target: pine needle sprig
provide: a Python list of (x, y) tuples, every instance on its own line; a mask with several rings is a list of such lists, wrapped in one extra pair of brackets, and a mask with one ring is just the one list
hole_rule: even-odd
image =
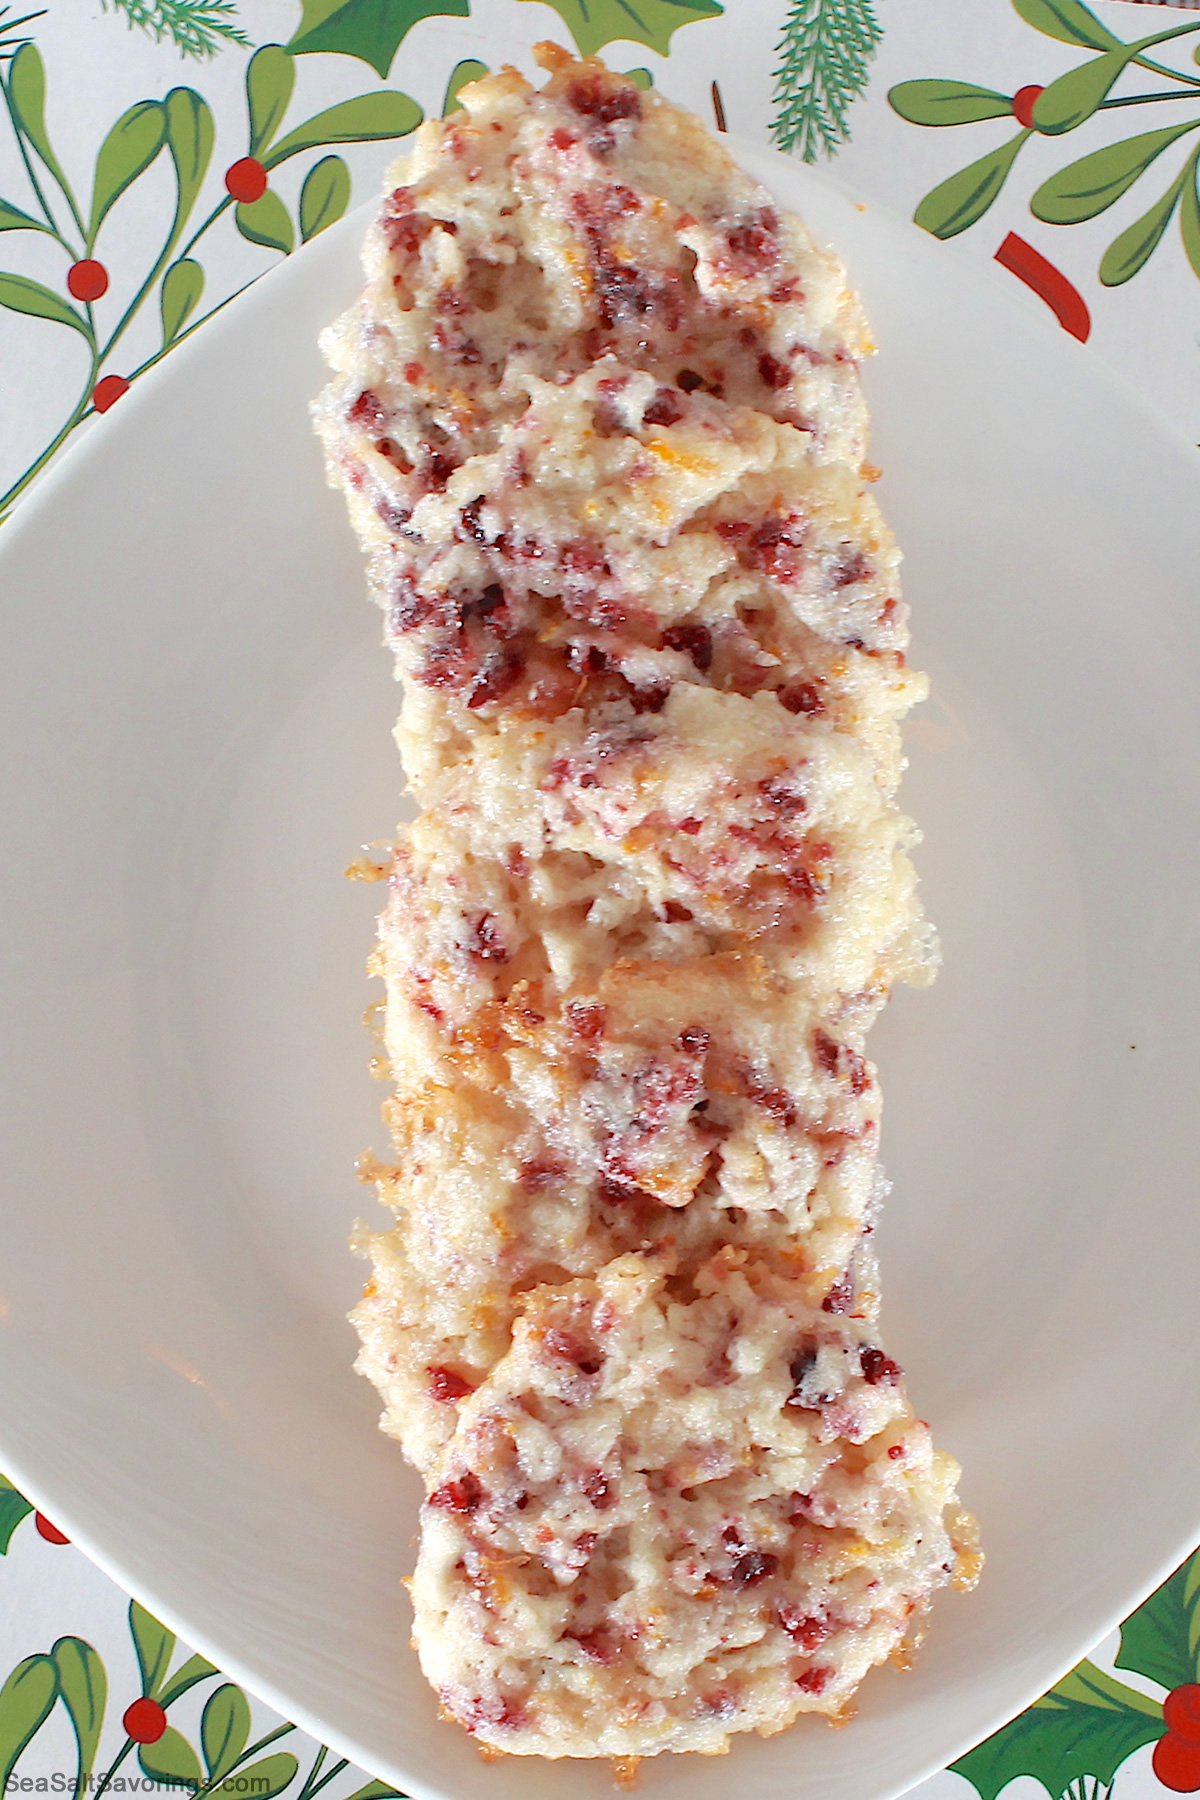
[(44, 10), (25, 14), (17, 18), (10, 18), (11, 8), (7, 5), (0, 5), (0, 59), (11, 58), (30, 38), (21, 34), (21, 28), (44, 16)]
[(129, 25), (147, 32), (158, 42), (170, 39), (183, 56), (197, 59), (210, 58), (228, 42), (248, 46), (249, 40), (238, 26), (235, 0), (100, 0), (104, 9), (124, 12)]
[(815, 162), (820, 153), (831, 157), (850, 135), (847, 117), (851, 103), (865, 91), (869, 81), (869, 65), (882, 35), (871, 0), (794, 0), (777, 51), (781, 59), (774, 76), (776, 109), (770, 128), (773, 141), (784, 151), (796, 151), (805, 162)]

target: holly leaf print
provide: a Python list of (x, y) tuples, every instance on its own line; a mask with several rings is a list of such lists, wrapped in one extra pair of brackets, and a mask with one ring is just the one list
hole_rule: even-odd
[(438, 16), (468, 16), (470, 9), (469, 0), (303, 0), (301, 25), (286, 47), (295, 54), (322, 52), (351, 55), (369, 64), (381, 78), (386, 78), (397, 49), (409, 30), (423, 18)]
[(714, 0), (549, 0), (569, 28), (581, 55), (593, 55), (612, 41), (627, 40), (643, 44), (665, 56), (669, 54), (671, 37), (674, 31), (691, 22), (721, 16), (725, 8)]
[(1161, 1705), (1128, 1688), (1085, 1660), (1049, 1693), (951, 1767), (972, 1784), (982, 1800), (995, 1800), (1008, 1783), (1020, 1776), (1032, 1776), (1056, 1800), (1085, 1776), (1109, 1785), (1118, 1767), (1137, 1749), (1163, 1735), (1165, 1728)]
[(1116, 1666), (1142, 1674), (1169, 1690), (1200, 1679), (1200, 1552), (1196, 1553), (1143, 1603), (1122, 1625)]

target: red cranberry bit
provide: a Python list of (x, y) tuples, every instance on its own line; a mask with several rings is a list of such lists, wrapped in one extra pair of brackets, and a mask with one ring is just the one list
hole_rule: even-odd
[(465, 1716), (459, 1714), (466, 1729), (471, 1732), (485, 1725), (497, 1729), (516, 1729), (525, 1723), (526, 1716), (524, 1708), (518, 1703), (500, 1695), (486, 1698), (476, 1698), (469, 1703)]
[(487, 544), (492, 541), (488, 533), (480, 522), (480, 514), (485, 501), (483, 496), (479, 496), (460, 510), (460, 518), (462, 534), (480, 544)]
[(382, 425), (386, 416), (385, 408), (376, 393), (371, 390), (363, 390), (357, 397), (347, 410), (347, 419), (352, 423), (363, 424), (371, 428), (376, 428)]
[(666, 900), (663, 905), (663, 917), (665, 922), (674, 923), (690, 922), (694, 920), (694, 914), (689, 908), (673, 900)]
[(729, 1584), (740, 1590), (757, 1585), (775, 1573), (778, 1567), (778, 1557), (770, 1552), (750, 1551), (737, 1558), (729, 1577)]
[(546, 1348), (553, 1355), (574, 1364), (581, 1374), (593, 1376), (599, 1373), (603, 1366), (603, 1358), (594, 1347), (586, 1344), (568, 1332), (552, 1326), (546, 1332), (543, 1340)]
[(663, 634), (663, 647), (687, 654), (700, 672), (708, 672), (713, 660), (713, 644), (711, 630), (703, 624), (681, 624), (668, 628)]
[(899, 1365), (876, 1346), (861, 1346), (860, 1351), (860, 1360), (864, 1379), (868, 1385), (878, 1385), (884, 1382), (894, 1383), (901, 1377), (902, 1371)]
[(711, 1043), (711, 1035), (707, 1030), (697, 1027), (688, 1027), (680, 1033), (678, 1041), (681, 1049), (695, 1055), (704, 1055), (708, 1050)]
[(791, 379), (791, 373), (786, 365), (769, 352), (765, 352), (758, 358), (758, 372), (761, 379), (767, 387), (777, 391), (787, 386)]
[(845, 1314), (852, 1311), (856, 1296), (855, 1283), (852, 1274), (846, 1273), (829, 1290), (822, 1302), (822, 1310), (829, 1314)]
[(903, 1459), (905, 1454), (905, 1450), (903, 1444), (894, 1444), (888, 1447), (887, 1454), (889, 1459), (896, 1461)]
[(579, 1001), (570, 1001), (566, 1009), (569, 1024), (574, 1033), (586, 1042), (594, 1044), (603, 1036), (608, 1011), (602, 1004)]
[(746, 1085), (748, 1098), (787, 1129), (795, 1123), (798, 1116), (796, 1106), (792, 1098), (785, 1090), (767, 1086), (758, 1075), (751, 1073)]
[(739, 560), (747, 567), (761, 571), (776, 581), (785, 582), (797, 579), (803, 565), (804, 553), (802, 544), (790, 534), (794, 521), (775, 515), (763, 520), (753, 529), (739, 551)]
[(675, 392), (665, 387), (660, 387), (643, 413), (643, 423), (647, 425), (660, 426), (669, 426), (678, 422), (684, 415), (685, 407)]
[(509, 960), (509, 952), (501, 937), (495, 915), (485, 912), (474, 925), (469, 953), (474, 959), (502, 964)]
[(820, 1069), (829, 1076), (837, 1076), (839, 1060), (839, 1046), (822, 1030), (817, 1030), (814, 1035), (814, 1057)]
[(428, 1369), (428, 1392), (433, 1400), (443, 1403), (455, 1403), (474, 1391), (473, 1385), (451, 1369), (439, 1366)]
[(699, 834), (703, 827), (703, 820), (696, 817), (689, 817), (679, 822), (679, 830), (686, 835), (695, 836)]
[(636, 714), (660, 712), (665, 704), (670, 692), (670, 684), (664, 684), (631, 689), (630, 700)]
[(416, 212), (411, 207), (412, 189), (407, 187), (400, 187), (393, 191), (380, 214), (380, 226), (390, 252), (413, 255), (432, 229), (433, 222), (424, 214)]
[(794, 1410), (816, 1411), (836, 1399), (836, 1394), (823, 1390), (812, 1379), (818, 1359), (817, 1349), (805, 1345), (794, 1355), (789, 1366), (789, 1374), (794, 1387), (785, 1404)]
[(729, 229), (728, 240), (731, 252), (752, 271), (770, 266), (779, 260), (779, 248), (777, 236), (779, 222), (777, 213), (770, 207), (763, 207), (750, 214), (746, 218)]
[(814, 1667), (803, 1672), (797, 1679), (796, 1684), (802, 1691), (817, 1696), (823, 1693), (833, 1676), (833, 1670), (827, 1667)]
[(602, 1665), (610, 1665), (616, 1661), (620, 1653), (620, 1642), (610, 1626), (600, 1625), (588, 1630), (566, 1629), (562, 1637), (577, 1644), (584, 1655)]
[(826, 710), (816, 687), (810, 683), (796, 683), (778, 691), (778, 699), (787, 711), (793, 714), (817, 715), (822, 713)]
[(868, 561), (862, 552), (856, 551), (843, 557), (833, 572), (834, 583), (839, 588), (858, 583), (868, 578), (872, 571)]
[(583, 1493), (595, 1509), (601, 1511), (608, 1510), (615, 1501), (616, 1496), (613, 1484), (601, 1470), (597, 1469), (588, 1473), (581, 1484)]
[(567, 1166), (565, 1162), (551, 1155), (522, 1160), (518, 1171), (520, 1183), (527, 1191), (538, 1192), (554, 1185), (567, 1175)]
[(682, 369), (676, 377), (676, 385), (685, 393), (690, 394), (705, 386), (704, 378), (692, 369)]
[(780, 814), (786, 818), (807, 812), (807, 800), (791, 786), (791, 777), (769, 777), (759, 783), (759, 791), (767, 802)]
[(579, 140), (564, 128), (559, 127), (550, 133), (547, 142), (551, 148), (564, 152), (574, 147)]
[(829, 1636), (832, 1628), (827, 1618), (818, 1614), (805, 1614), (795, 1603), (781, 1602), (776, 1613), (781, 1627), (802, 1651), (811, 1653)]
[(468, 1515), (476, 1512), (487, 1495), (478, 1478), (472, 1471), (466, 1471), (461, 1478), (450, 1480), (429, 1495), (428, 1505), (442, 1507), (457, 1515)]
[(618, 87), (607, 75), (593, 74), (569, 84), (566, 99), (574, 110), (605, 127), (623, 119), (635, 119), (641, 116), (642, 106), (639, 91), (631, 85)]
[(600, 1200), (611, 1205), (642, 1205), (658, 1207), (659, 1203), (654, 1195), (636, 1185), (631, 1181), (618, 1178), (606, 1172), (601, 1172), (598, 1182), (598, 1193)]
[(505, 651), (502, 655), (490, 659), (473, 684), (467, 699), (468, 708), (475, 709), (504, 695), (521, 679), (526, 667), (525, 658), (515, 651)]

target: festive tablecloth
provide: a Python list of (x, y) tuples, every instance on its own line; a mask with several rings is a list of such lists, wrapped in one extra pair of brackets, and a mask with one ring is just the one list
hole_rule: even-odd
[[(68, 440), (92, 430), (142, 375), (256, 276), (375, 191), (383, 164), (422, 117), (452, 108), (459, 86), (503, 58), (531, 68), (529, 46), (545, 36), (605, 57), (732, 132), (832, 166), (860, 195), (1001, 266), (1014, 289), (1120, 370), (1192, 444), (1200, 437), (1200, 66), (1200, 0), (723, 0), (99, 0), (0, 6), (0, 522)], [(146, 1791), (172, 1783), (192, 1793), (365, 1800), (388, 1793), (229, 1682), (126, 1597), (0, 1478), (0, 1792)], [(915, 1792), (921, 1799), (1132, 1800), (1200, 1789), (1200, 1552), (1031, 1710)]]

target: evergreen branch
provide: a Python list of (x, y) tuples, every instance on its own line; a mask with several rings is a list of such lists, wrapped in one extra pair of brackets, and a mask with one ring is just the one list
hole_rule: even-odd
[(123, 11), (129, 25), (147, 32), (157, 43), (169, 38), (184, 56), (200, 59), (211, 57), (228, 42), (248, 47), (250, 41), (238, 25), (235, 0), (100, 0), (104, 10)]
[(831, 157), (850, 135), (847, 117), (851, 103), (865, 91), (869, 81), (869, 65), (882, 35), (871, 0), (794, 0), (777, 51), (781, 58), (775, 77), (776, 110), (770, 126), (772, 138), (782, 150), (796, 150), (805, 162), (814, 162), (821, 153)]
[(26, 36), (12, 35), (19, 33), (21, 28), (44, 16), (44, 10), (26, 14), (14, 19), (9, 17), (10, 7), (6, 5), (0, 5), (0, 58), (10, 58), (30, 39)]

